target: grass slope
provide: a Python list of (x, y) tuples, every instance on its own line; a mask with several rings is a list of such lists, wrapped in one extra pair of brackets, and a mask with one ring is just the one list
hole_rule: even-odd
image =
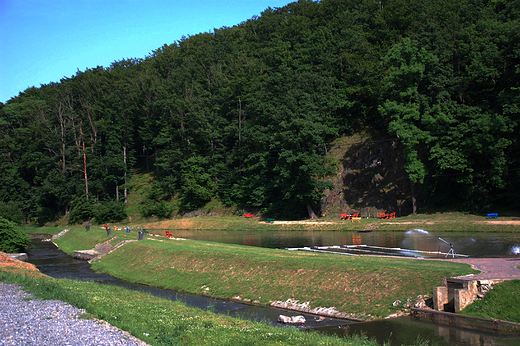
[(479, 317), (506, 320), (512, 322), (520, 323), (520, 280), (514, 280), (510, 281), (506, 281), (495, 285), (494, 289), (488, 292), (483, 300), (476, 301), (464, 309), (460, 314)]
[(129, 239), (137, 239), (138, 236), (136, 232), (130, 233), (126, 233), (123, 231), (115, 231), (109, 236), (102, 226), (93, 226), (89, 232), (86, 232), (83, 227), (71, 227), (69, 231), (55, 240), (61, 250), (71, 255), (76, 250), (89, 250), (95, 247), (95, 245), (112, 239), (117, 236), (116, 242)]
[[(94, 269), (134, 282), (222, 298), (238, 297), (242, 300), (263, 304), (294, 299), (301, 303), (308, 302), (313, 307), (335, 307), (338, 311), (352, 313), (351, 317), (371, 319), (385, 316), (398, 310), (391, 304), (398, 299), (404, 302), (410, 297), (413, 301), (417, 295), (431, 295), (432, 288), (440, 284), (443, 277), (466, 274), (474, 272), (467, 264), (451, 263), (422, 260), (333, 255), (258, 248), (201, 241), (148, 238), (142, 241), (129, 243), (92, 264)], [(73, 238), (74, 232), (70, 232), (69, 237)], [(61, 247), (62, 241), (58, 239)]]

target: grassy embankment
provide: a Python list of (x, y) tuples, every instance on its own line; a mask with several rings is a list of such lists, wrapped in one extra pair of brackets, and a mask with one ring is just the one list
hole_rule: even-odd
[[(128, 244), (93, 263), (93, 269), (130, 281), (166, 288), (230, 299), (238, 297), (243, 301), (268, 304), (274, 301), (286, 301), (290, 299), (309, 303), (311, 307), (332, 307), (353, 317), (369, 319), (383, 317), (402, 309), (402, 305), (394, 308), (391, 304), (397, 299), (405, 303), (409, 297), (413, 303), (418, 295), (431, 295), (432, 288), (440, 284), (443, 277), (472, 273), (469, 265), (423, 260), (332, 255), (269, 249), (197, 241), (166, 239), (162, 237), (145, 236), (145, 240)], [(93, 227), (89, 233), (77, 227), (55, 241), (65, 253), (93, 248), (95, 244), (111, 239), (115, 234), (119, 237), (110, 242), (114, 244), (124, 239), (136, 239), (136, 233), (114, 232), (110, 237), (99, 227)]]
[(499, 319), (520, 323), (520, 301), (520, 280), (513, 280), (511, 281), (506, 281), (496, 285), (493, 290), (488, 293), (483, 300), (476, 301), (464, 309), (461, 313), (465, 315), (487, 318)]
[[(520, 232), (520, 217), (518, 213), (499, 212), (499, 219), (489, 219), (482, 215), (474, 215), (455, 212), (447, 212), (443, 213), (424, 213), (391, 219), (364, 218), (359, 222), (353, 222), (349, 220), (340, 220), (339, 217), (297, 221), (291, 220), (277, 220), (273, 223), (265, 223), (265, 219), (256, 216), (253, 220), (231, 215), (181, 218), (159, 221), (141, 220), (137, 222), (126, 222), (119, 225), (139, 226), (151, 230), (178, 229), (197, 230), (261, 231), (275, 231), (279, 230), (292, 231), (310, 230), (315, 231), (355, 231), (369, 229), (380, 231), (386, 231), (401, 232), (416, 228), (420, 228), (430, 231), (465, 232)], [(43, 233), (56, 234), (65, 228), (84, 229), (84, 227), (72, 227), (64, 223), (50, 227), (37, 228), (29, 226), (25, 227), (29, 233)], [(102, 227), (98, 225), (92, 227)]]
[(343, 339), (324, 336), (312, 332), (304, 333), (292, 328), (279, 328), (260, 323), (245, 321), (188, 307), (180, 303), (159, 298), (146, 294), (108, 285), (63, 279), (59, 280), (50, 278), (25, 268), (2, 267), (0, 263), (0, 281), (24, 286), (26, 291), (33, 293), (36, 297), (44, 299), (57, 299), (86, 310), (82, 318), (98, 318), (124, 330), (152, 345), (318, 345), (376, 346), (377, 342), (361, 337), (348, 337)]
[(520, 232), (520, 221), (513, 223), (504, 223), (519, 217), (502, 215), (497, 219), (488, 220), (485, 216), (465, 214), (455, 212), (437, 213), (412, 215), (390, 219), (363, 218), (360, 222), (354, 222), (337, 218), (323, 218), (316, 220), (293, 221), (278, 220), (273, 224), (267, 224), (260, 217), (252, 220), (234, 216), (205, 217), (183, 218), (161, 221), (140, 223), (145, 229), (160, 229), (239, 230), (254, 231), (271, 230), (292, 230), (299, 231), (303, 230), (346, 231), (354, 231), (366, 229), (373, 229), (379, 231), (406, 231), (416, 228), (420, 228), (430, 231), (479, 232)]

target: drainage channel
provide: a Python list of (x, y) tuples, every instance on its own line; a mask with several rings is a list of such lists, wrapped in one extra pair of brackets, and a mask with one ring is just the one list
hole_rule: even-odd
[(197, 295), (166, 289), (162, 289), (121, 280), (106, 274), (102, 274), (94, 272), (87, 261), (75, 259), (60, 250), (51, 242), (45, 242), (38, 240), (33, 240), (33, 246), (28, 252), (28, 262), (33, 264), (43, 273), (55, 278), (64, 278), (87, 281), (95, 281), (100, 283), (120, 286), (129, 289), (146, 293), (169, 300), (182, 302), (188, 306), (243, 319), (266, 322), (278, 326), (288, 326), (278, 322), (278, 317), (282, 315), (289, 316), (301, 315), (305, 317), (306, 323), (298, 328), (309, 329), (320, 327), (343, 327), (353, 322), (348, 320), (324, 317), (277, 308), (252, 305), (232, 301)]

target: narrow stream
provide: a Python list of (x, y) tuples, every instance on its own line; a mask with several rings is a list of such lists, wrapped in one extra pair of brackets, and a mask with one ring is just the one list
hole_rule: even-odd
[(88, 281), (95, 281), (100, 283), (116, 285), (129, 289), (143, 292), (174, 301), (180, 301), (188, 306), (249, 320), (264, 321), (279, 326), (286, 326), (277, 322), (278, 316), (282, 314), (287, 316), (304, 315), (307, 321), (305, 328), (328, 327), (333, 326), (339, 329), (338, 326), (344, 326), (351, 322), (340, 319), (327, 318), (321, 321), (314, 315), (274, 308), (251, 305), (225, 300), (191, 294), (128, 282), (108, 275), (94, 272), (87, 261), (78, 260), (73, 258), (57, 248), (52, 242), (45, 242), (38, 240), (33, 240), (33, 246), (28, 252), (29, 262), (33, 264), (43, 273), (55, 278), (64, 278)]
[(106, 274), (100, 274), (92, 271), (88, 262), (74, 259), (60, 250), (52, 242), (45, 242), (35, 239), (33, 243), (34, 247), (28, 251), (29, 262), (33, 264), (43, 273), (52, 277), (94, 281), (107, 284), (113, 284), (134, 290), (141, 291), (170, 300), (180, 301), (189, 306), (244, 319), (258, 321), (263, 321), (278, 326), (286, 326), (277, 322), (277, 318), (281, 314), (290, 316), (299, 315), (304, 315), (307, 321), (306, 328), (315, 330), (325, 334), (342, 336), (361, 333), (371, 338), (376, 338), (380, 344), (390, 341), (392, 345), (407, 345), (415, 343), (417, 339), (431, 341), (433, 345), (453, 345), (470, 346), (493, 345), (511, 345), (520, 339), (503, 339), (491, 332), (481, 331), (470, 331), (451, 326), (445, 326), (432, 323), (414, 320), (410, 317), (404, 317), (378, 321), (357, 323), (338, 319), (327, 318), (318, 322), (317, 316), (275, 308), (254, 306), (230, 301), (217, 299), (131, 283), (118, 279)]

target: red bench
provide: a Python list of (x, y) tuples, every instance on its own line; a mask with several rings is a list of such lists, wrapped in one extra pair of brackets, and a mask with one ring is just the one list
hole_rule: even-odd
[(244, 217), (247, 218), (253, 219), (254, 215), (255, 214), (244, 214)]
[(340, 214), (342, 220), (351, 220), (354, 216), (354, 218), (358, 218), (359, 217), (359, 213), (355, 213), (353, 214)]
[(382, 219), (394, 219), (396, 214), (395, 212), (389, 214), (383, 213), (379, 213), (379, 218)]
[(171, 231), (165, 231), (165, 238), (173, 238), (173, 234), (171, 233), (169, 232)]

